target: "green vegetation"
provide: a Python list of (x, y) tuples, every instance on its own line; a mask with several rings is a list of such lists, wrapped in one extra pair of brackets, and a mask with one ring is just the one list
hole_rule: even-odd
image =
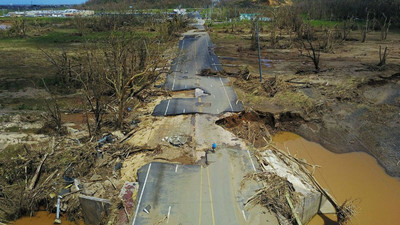
[(128, 10), (131, 5), (133, 6), (133, 9), (156, 9), (154, 8), (163, 9), (167, 9), (176, 8), (181, 5), (183, 8), (202, 8), (207, 5), (209, 5), (212, 3), (208, 0), (162, 0), (164, 1), (156, 0), (138, 0), (134, 1), (128, 0), (90, 0), (82, 7), (86, 8), (98, 10)]
[(8, 145), (4, 150), (0, 151), (0, 162), (3, 158), (3, 160), (9, 160), (15, 158), (16, 158), (20, 155), (24, 154), (25, 150), (24, 149), (23, 144), (16, 144), (14, 145)]
[(23, 129), (21, 127), (17, 126), (12, 126), (14, 127), (8, 127), (4, 130), (7, 132), (24, 133), (29, 133), (33, 134), (38, 132), (39, 129), (35, 128), (31, 128)]
[(303, 22), (308, 23), (312, 26), (317, 27), (325, 27), (332, 28), (339, 25), (339, 27), (342, 23), (337, 21), (333, 21), (319, 20), (306, 20)]

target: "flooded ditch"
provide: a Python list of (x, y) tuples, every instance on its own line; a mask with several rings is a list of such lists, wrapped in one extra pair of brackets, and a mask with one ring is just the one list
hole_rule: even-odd
[[(56, 217), (57, 216), (53, 213), (49, 213), (45, 211), (38, 211), (35, 216), (31, 217), (23, 217), (13, 222), (9, 223), (9, 225), (49, 225), (54, 224), (54, 221)], [(79, 223), (72, 222), (67, 220), (66, 218), (62, 218), (62, 224), (65, 225), (83, 225), (84, 223), (83, 221), (79, 221)]]
[[(400, 179), (390, 176), (385, 172), (384, 168), (380, 166), (375, 158), (364, 152), (355, 152), (338, 154), (328, 150), (315, 142), (311, 142), (293, 133), (285, 132), (279, 132), (279, 130), (296, 130), (291, 128), (298, 127), (305, 122), (298, 114), (289, 112), (274, 114), (270, 113), (249, 112), (234, 115), (220, 119), (216, 123), (227, 129), (233, 133), (238, 137), (246, 140), (256, 148), (261, 148), (266, 147), (270, 138), (278, 148), (283, 150), (298, 158), (304, 159), (311, 164), (322, 166), (317, 168), (314, 175), (324, 188), (341, 204), (346, 200), (354, 200), (358, 213), (352, 222), (355, 225), (388, 225), (399, 224), (398, 217), (400, 210)], [(308, 224), (315, 225), (321, 225), (336, 224), (336, 215), (318, 215)]]
[[(341, 154), (337, 154), (329, 151), (316, 143), (310, 142), (295, 134), (286, 132), (275, 134), (273, 140), (278, 147), (300, 158), (304, 158), (310, 163), (322, 166), (316, 170), (315, 175), (319, 182), (336, 198), (339, 203), (343, 202), (347, 199), (354, 199), (357, 207), (357, 215), (351, 222), (355, 225), (386, 225), (399, 224), (398, 217), (400, 210), (400, 183), (399, 179), (388, 176), (383, 169), (374, 158), (367, 154), (362, 152), (357, 152)], [(318, 215), (308, 224), (315, 225), (336, 224), (334, 215)]]

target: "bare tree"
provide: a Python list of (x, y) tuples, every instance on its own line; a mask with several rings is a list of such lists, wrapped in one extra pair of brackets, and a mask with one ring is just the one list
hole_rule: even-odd
[(343, 32), (342, 37), (342, 41), (346, 41), (349, 37), (352, 29), (352, 27), (354, 24), (354, 16), (351, 17), (347, 19), (343, 20), (343, 24), (342, 28)]
[[(321, 45), (318, 41), (318, 44), (314, 43), (314, 36), (310, 25), (308, 24), (307, 23), (305, 34), (305, 40), (300, 38), (300, 42), (302, 49), (300, 49), (300, 53), (305, 56), (312, 60), (313, 64), (314, 64), (315, 72), (319, 72), (320, 70), (320, 61)], [(303, 50), (305, 50), (306, 54), (303, 54)]]
[(270, 32), (270, 37), (271, 47), (274, 48), (275, 48), (277, 43), (278, 39), (277, 40), (276, 30), (278, 26), (278, 18), (279, 18), (276, 11), (277, 11), (277, 8), (272, 8), (272, 10), (270, 11), (273, 16), (272, 17)]
[(83, 36), (85, 32), (86, 26), (86, 18), (85, 18), (81, 16), (75, 16), (73, 20), (73, 25), (74, 23), (76, 30), (77, 28), (78, 34), (79, 36)]
[(387, 39), (387, 35), (389, 31), (389, 29), (391, 25), (391, 19), (390, 17), (388, 21), (388, 17), (383, 13), (382, 14), (384, 18), (384, 21), (382, 25), (381, 26), (381, 40), (385, 40)]
[(380, 45), (379, 47), (379, 57), (380, 61), (377, 65), (378, 67), (382, 67), (386, 65), (386, 60), (388, 53), (388, 47), (386, 46), (382, 54), (382, 49)]
[(73, 77), (72, 75), (73, 71), (72, 59), (71, 54), (66, 51), (62, 48), (60, 55), (59, 52), (48, 52), (42, 49), (41, 50), (46, 57), (49, 62), (57, 69), (55, 82), (61, 86), (65, 88), (70, 88), (70, 85), (72, 85)]
[(364, 9), (366, 10), (366, 17), (365, 26), (363, 30), (362, 31), (362, 41), (360, 41), (364, 43), (366, 41), (367, 37), (368, 30), (369, 24), (369, 13), (370, 13), (368, 9), (369, 8)]
[[(146, 44), (146, 40), (135, 40), (126, 36), (116, 35), (110, 36), (110, 38), (104, 51), (104, 62), (103, 73), (105, 76), (106, 83), (114, 92), (118, 103), (117, 112), (117, 127), (122, 128), (124, 116), (125, 108), (131, 97), (135, 96), (155, 81), (158, 76), (165, 71), (166, 63), (168, 59), (160, 55), (158, 55), (157, 50), (153, 51), (148, 50), (148, 46), (157, 46), (157, 43)], [(146, 57), (140, 57), (143, 53), (141, 45), (146, 47)]]
[(323, 52), (331, 52), (333, 50), (334, 46), (335, 40), (333, 36), (333, 32), (332, 29), (325, 27), (324, 29), (324, 33), (323, 42), (321, 46), (321, 49), (325, 51)]
[(23, 38), (27, 36), (28, 26), (28, 24), (25, 18), (19, 18), (14, 20), (12, 25), (10, 29), (9, 28), (9, 32), (12, 36), (19, 37)]
[(82, 87), (83, 96), (87, 103), (88, 109), (93, 113), (94, 117), (94, 125), (92, 129), (89, 119), (89, 115), (86, 110), (86, 120), (89, 133), (89, 136), (99, 133), (104, 115), (108, 104), (108, 100), (106, 99), (105, 94), (107, 90), (103, 77), (102, 70), (100, 69), (103, 65), (99, 64), (103, 61), (98, 59), (101, 57), (97, 49), (86, 46), (84, 51), (79, 59), (80, 67), (76, 70), (74, 70), (76, 80), (79, 81)]
[(46, 116), (47, 124), (61, 135), (65, 133), (65, 130), (62, 129), (62, 122), (61, 111), (60, 106), (57, 100), (48, 88), (44, 80), (42, 79), (43, 84), (46, 89), (50, 94), (50, 99), (46, 98), (45, 97)]

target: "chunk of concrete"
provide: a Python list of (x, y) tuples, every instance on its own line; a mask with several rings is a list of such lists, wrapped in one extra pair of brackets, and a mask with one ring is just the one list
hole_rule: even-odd
[(285, 179), (292, 184), (295, 191), (299, 199), (296, 203), (294, 203), (295, 210), (303, 224), (307, 224), (318, 212), (335, 213), (334, 208), (313, 183), (311, 179), (302, 171), (297, 163), (290, 163), (290, 161), (284, 160), (284, 157), (279, 157), (274, 151), (268, 150), (263, 153), (263, 157), (269, 163), (264, 167), (266, 172), (273, 173)]
[(111, 203), (109, 200), (99, 198), (83, 195), (79, 195), (79, 199), (84, 219), (85, 224), (90, 224), (94, 225), (101, 224), (102, 219), (104, 216), (108, 216)]
[(321, 205), (319, 211), (320, 213), (327, 214), (335, 214), (336, 212), (335, 208), (327, 199), (323, 194), (321, 200)]

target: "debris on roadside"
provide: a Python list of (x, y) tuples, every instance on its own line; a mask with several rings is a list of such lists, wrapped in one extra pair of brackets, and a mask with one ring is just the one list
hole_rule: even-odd
[(179, 147), (187, 143), (188, 141), (188, 137), (183, 135), (175, 135), (171, 137), (165, 137), (161, 140), (164, 142), (168, 142), (172, 145), (176, 147)]
[(307, 224), (313, 217), (316, 213), (336, 213), (339, 224), (347, 224), (355, 214), (356, 210), (352, 201), (346, 201), (340, 206), (336, 201), (317, 181), (313, 175), (315, 169), (320, 166), (310, 164), (305, 161), (279, 150), (274, 145), (268, 145), (263, 152), (258, 154), (257, 158), (261, 167), (261, 171), (248, 178), (256, 179), (262, 186), (254, 195), (247, 200), (246, 205), (257, 204), (263, 205), (271, 211), (275, 213), (281, 224)]
[(136, 182), (131, 182), (125, 181), (125, 182), (118, 196), (118, 197), (121, 201), (118, 212), (118, 225), (120, 225), (127, 224), (129, 221), (134, 209), (136, 196), (139, 188), (139, 184)]

